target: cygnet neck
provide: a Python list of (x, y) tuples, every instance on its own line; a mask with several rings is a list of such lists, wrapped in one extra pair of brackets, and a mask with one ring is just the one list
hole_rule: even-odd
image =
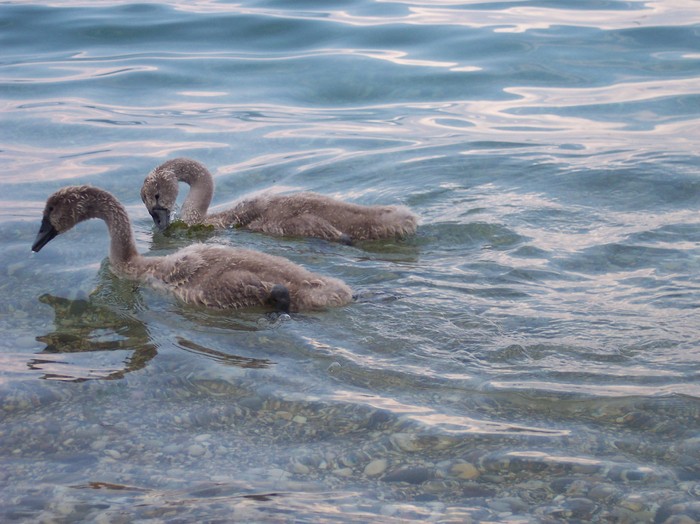
[(117, 269), (124, 269), (140, 256), (137, 250), (129, 217), (123, 205), (119, 202), (109, 193), (101, 191), (94, 193), (93, 201), (86, 206), (86, 215), (83, 219), (98, 218), (105, 221), (110, 235), (110, 250), (109, 254), (110, 262)]
[(214, 186), (213, 177), (206, 167), (200, 163), (189, 159), (179, 158), (181, 159), (174, 159), (169, 167), (172, 171), (178, 181), (184, 182), (190, 186), (189, 194), (186, 198), (181, 211), (181, 217), (183, 221), (189, 224), (193, 224), (201, 222), (206, 216), (210, 204), (213, 197)]

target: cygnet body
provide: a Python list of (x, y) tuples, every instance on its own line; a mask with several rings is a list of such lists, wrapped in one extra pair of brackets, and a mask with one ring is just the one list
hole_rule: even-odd
[(313, 237), (349, 244), (357, 241), (399, 238), (415, 233), (418, 221), (417, 216), (404, 206), (367, 206), (349, 203), (316, 193), (306, 192), (287, 195), (264, 193), (242, 200), (229, 210), (213, 214), (207, 214), (212, 199), (214, 187), (213, 177), (204, 165), (191, 159), (177, 158), (165, 162), (153, 170), (145, 179), (141, 191), (141, 197), (158, 228), (162, 230), (169, 226), (171, 213), (174, 209), (178, 193), (178, 182), (184, 182), (191, 187), (183, 204), (180, 217), (187, 225), (204, 224), (218, 228), (239, 227), (276, 236), (292, 236)]
[(142, 281), (156, 288), (167, 290), (185, 303), (220, 309), (233, 309), (256, 306), (271, 307), (280, 311), (294, 311), (315, 310), (344, 305), (352, 301), (352, 293), (349, 287), (340, 280), (313, 273), (284, 258), (250, 250), (210, 244), (194, 244), (167, 256), (144, 257), (137, 252), (130, 221), (125, 209), (113, 195), (101, 189), (89, 186), (70, 186), (57, 191), (47, 201), (41, 226), (31, 250), (38, 252), (57, 235), (70, 229), (79, 222), (93, 218), (103, 219), (107, 225), (111, 240), (109, 255), (111, 267), (117, 275)]

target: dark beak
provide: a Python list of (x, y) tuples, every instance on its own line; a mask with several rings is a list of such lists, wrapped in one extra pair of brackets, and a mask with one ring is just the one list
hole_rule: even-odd
[(32, 251), (37, 252), (41, 250), (46, 244), (58, 235), (58, 231), (52, 225), (47, 217), (43, 217), (41, 225), (39, 231), (34, 242), (32, 246)]
[(150, 212), (151, 215), (155, 224), (160, 231), (164, 231), (170, 224), (170, 211), (167, 209), (159, 206), (155, 206)]

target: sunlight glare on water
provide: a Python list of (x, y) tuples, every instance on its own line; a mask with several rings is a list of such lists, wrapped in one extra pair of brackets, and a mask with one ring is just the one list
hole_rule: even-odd
[[(473, 522), (690, 522), (700, 520), (700, 280), (700, 162), (700, 5), (690, 0), (572, 2), (443, 0), (362, 0), (354, 2), (100, 1), (7, 1), (0, 6), (0, 160), (0, 293), (0, 521)], [(162, 256), (197, 241), (249, 248), (281, 256), (349, 283), (358, 300), (340, 309), (275, 317), (260, 311), (213, 311), (184, 305), (154, 288), (117, 277), (109, 270), (107, 228), (99, 221), (86, 222), (59, 236), (38, 253), (30, 253), (48, 195), (70, 184), (90, 184), (111, 191), (127, 208), (139, 253)], [(203, 162), (215, 177), (214, 211), (261, 192), (314, 191), (359, 204), (405, 204), (421, 217), (417, 235), (405, 239), (343, 245), (312, 239), (271, 237), (241, 229), (158, 234), (138, 194), (145, 175), (162, 162), (182, 155)]]

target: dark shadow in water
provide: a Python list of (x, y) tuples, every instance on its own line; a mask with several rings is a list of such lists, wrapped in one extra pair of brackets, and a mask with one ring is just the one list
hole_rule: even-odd
[[(417, 234), (401, 239), (389, 239), (360, 241), (353, 243), (352, 247), (368, 254), (358, 256), (395, 262), (416, 262), (419, 258), (422, 246), (427, 242), (421, 235)], [(218, 235), (231, 235), (235, 246), (237, 227), (217, 230), (212, 226), (206, 225), (199, 225), (187, 226), (182, 220), (175, 220), (166, 230), (161, 232), (154, 228), (151, 244), (151, 250), (164, 250), (182, 247), (184, 240), (188, 243), (195, 241), (204, 242)], [(249, 234), (262, 236), (267, 239), (302, 243), (306, 242), (316, 250), (322, 251), (327, 248), (341, 245), (333, 242), (311, 237), (291, 236), (278, 237), (245, 230)]]
[[(44, 335), (37, 336), (36, 340), (45, 344), (46, 348), (37, 355), (46, 355), (46, 359), (39, 356), (28, 363), (30, 369), (44, 371), (43, 379), (80, 382), (92, 379), (121, 379), (128, 373), (144, 368), (157, 354), (157, 348), (145, 324), (134, 315), (144, 309), (143, 298), (135, 282), (115, 276), (109, 268), (109, 262), (105, 258), (97, 274), (98, 284), (89, 296), (77, 294), (67, 289), (67, 295), (74, 295), (70, 298), (47, 294), (41, 295), (37, 300), (52, 307), (54, 314), (54, 330)], [(121, 361), (95, 366), (96, 359), (81, 359), (77, 353), (128, 351), (132, 353)], [(48, 357), (56, 354), (77, 354), (73, 361)]]
[(244, 368), (255, 368), (260, 369), (269, 367), (275, 363), (267, 359), (259, 359), (228, 354), (220, 351), (209, 348), (188, 340), (182, 337), (177, 337), (177, 346), (185, 350), (210, 357), (224, 364), (237, 366)]
[(168, 226), (165, 231), (161, 231), (153, 226), (153, 234), (151, 240), (151, 250), (165, 250), (181, 248), (184, 242), (188, 244), (194, 241), (199, 242), (204, 242), (213, 237), (217, 236), (221, 231), (217, 231), (213, 226), (205, 225), (197, 225), (189, 226), (184, 222), (180, 220), (176, 220)]
[(356, 243), (352, 246), (369, 254), (369, 258), (391, 262), (402, 263), (408, 263), (417, 262), (420, 258), (423, 246), (428, 243), (419, 229), (418, 233), (403, 239), (369, 240)]
[[(214, 520), (223, 521), (234, 512), (249, 514), (253, 509), (256, 521), (275, 522), (337, 522), (339, 514), (336, 509), (339, 504), (348, 504), (366, 497), (367, 493), (338, 490), (326, 492), (319, 483), (305, 483), (305, 489), (300, 488), (296, 491), (280, 491), (269, 485), (253, 485), (249, 482), (241, 480), (224, 483), (208, 483), (182, 490), (168, 490), (145, 488), (133, 485), (123, 485), (110, 482), (94, 481), (70, 486), (73, 490), (101, 492), (98, 499), (90, 498), (92, 506), (110, 507), (113, 503), (115, 510), (129, 503), (133, 511), (131, 516), (137, 521), (151, 516), (170, 515), (170, 520), (186, 522), (201, 520), (202, 508), (220, 508), (221, 518)], [(351, 516), (339, 519), (344, 522), (366, 522), (368, 513), (362, 512), (356, 519)]]
[[(242, 494), (238, 493), (229, 493), (231, 489), (221, 488), (217, 484), (212, 487), (207, 487), (193, 490), (187, 494), (191, 497), (198, 498), (215, 498), (225, 496), (248, 499), (260, 502), (268, 502), (272, 500), (276, 497), (284, 496), (284, 493), (270, 492)], [(117, 484), (110, 482), (93, 481), (86, 484), (69, 486), (74, 489), (82, 489), (105, 490), (150, 493), (155, 491), (153, 490), (129, 485)]]
[(107, 490), (123, 491), (146, 492), (150, 492), (151, 490), (144, 488), (139, 487), (120, 484), (117, 484), (110, 482), (93, 481), (95, 482), (89, 482), (85, 485), (77, 485), (69, 486), (75, 489), (84, 489)]
[[(211, 309), (203, 306), (188, 305), (175, 301), (173, 306), (168, 310), (170, 314), (187, 321), (180, 326), (188, 326), (191, 330), (200, 331), (203, 326), (209, 333), (229, 334), (233, 332), (256, 332), (276, 329), (288, 322), (299, 320), (313, 322), (317, 319), (302, 313), (283, 313), (270, 311), (262, 307), (252, 307), (240, 309), (226, 310)], [(189, 329), (183, 329), (177, 332), (185, 332)]]
[[(89, 376), (81, 376), (79, 367), (66, 373), (46, 373), (42, 378), (46, 379), (70, 381), (83, 381), (96, 378), (105, 379), (121, 379), (127, 373), (144, 368), (157, 354), (157, 347), (152, 342), (148, 331), (142, 322), (125, 312), (115, 311), (106, 306), (95, 303), (94, 294), (87, 299), (71, 299), (45, 294), (39, 297), (39, 301), (52, 307), (54, 311), (54, 330), (35, 339), (47, 345), (39, 355), (74, 353), (119, 350), (128, 350), (133, 352), (124, 362), (122, 369), (110, 370), (89, 370)], [(56, 366), (58, 362), (47, 358), (43, 359), (39, 357), (29, 361), (28, 365), (30, 369), (43, 371), (49, 366)]]
[[(157, 355), (158, 346), (154, 343), (146, 324), (137, 317), (138, 313), (147, 309), (138, 283), (114, 276), (105, 260), (98, 273), (98, 285), (91, 294), (69, 298), (46, 294), (40, 296), (38, 301), (52, 307), (54, 312), (54, 330), (35, 338), (47, 346), (27, 363), (30, 369), (44, 372), (43, 379), (79, 382), (94, 379), (112, 380), (122, 378), (128, 373), (142, 369)], [(214, 330), (231, 331), (252, 331), (273, 328), (282, 322), (289, 320), (290, 316), (255, 310), (238, 312), (204, 310), (200, 308), (178, 304), (169, 314), (193, 323), (191, 327), (206, 326)], [(182, 336), (176, 338), (176, 347), (193, 353), (211, 358), (223, 364), (249, 368), (267, 368), (275, 363), (269, 360), (234, 355), (196, 343)], [(127, 351), (131, 352), (121, 363), (109, 362), (96, 364), (97, 360), (109, 361), (108, 357), (82, 359), (76, 356), (72, 361), (50, 357), (50, 355), (87, 353), (88, 352)], [(118, 362), (119, 356), (114, 357)]]

